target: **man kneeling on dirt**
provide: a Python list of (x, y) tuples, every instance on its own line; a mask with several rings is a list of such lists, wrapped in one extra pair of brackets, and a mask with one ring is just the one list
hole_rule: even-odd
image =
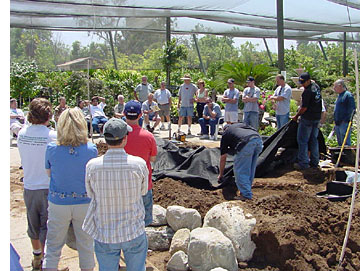
[(261, 138), (254, 128), (243, 123), (235, 123), (237, 124), (226, 125), (224, 128), (224, 132), (221, 139), (220, 146), (221, 155), (220, 160), (218, 182), (220, 183), (224, 180), (222, 179), (226, 162), (227, 154), (228, 153), (234, 154), (234, 159), (233, 170), (234, 172), (236, 185), (240, 192), (240, 196), (235, 196), (234, 199), (241, 200), (247, 200), (252, 199), (252, 191), (251, 189), (253, 180), (255, 176), (256, 165), (258, 157), (263, 147)]
[(127, 142), (128, 134), (133, 129), (125, 123), (122, 119), (112, 118), (104, 125), (104, 136), (109, 150), (102, 156), (93, 159), (89, 161), (86, 167), (86, 187), (87, 193), (91, 200), (87, 214), (83, 224), (83, 230), (95, 239), (95, 252), (99, 265), (99, 271), (118, 271), (121, 250), (123, 251), (126, 265), (126, 270), (131, 271), (145, 271), (145, 264), (148, 246), (144, 221), (145, 213), (142, 196), (147, 194), (148, 186), (148, 170), (145, 162), (142, 158), (130, 155), (125, 152), (124, 147)]
[(37, 98), (30, 103), (28, 117), (28, 121), (33, 125), (25, 126), (20, 130), (17, 143), (23, 169), (24, 173), (24, 200), (27, 212), (28, 229), (27, 232), (31, 240), (33, 251), (33, 257), (32, 264), (33, 270), (40, 270), (41, 268), (45, 242), (47, 232), (48, 206), (48, 202), (49, 178), (45, 169), (45, 153), (47, 144), (56, 140), (56, 132), (47, 128), (52, 115), (52, 107), (50, 102), (43, 98)]

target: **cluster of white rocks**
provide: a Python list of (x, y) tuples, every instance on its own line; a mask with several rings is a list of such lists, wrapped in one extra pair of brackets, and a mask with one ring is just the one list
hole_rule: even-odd
[(180, 206), (170, 206), (166, 209), (158, 205), (154, 205), (153, 210), (153, 222), (150, 227), (146, 227), (146, 231), (149, 243), (149, 249), (157, 251), (164, 251), (169, 250), (171, 257), (167, 265), (168, 271), (185, 271), (189, 270), (198, 271), (233, 271), (238, 270), (238, 262), (245, 262), (250, 260), (256, 247), (254, 242), (251, 239), (251, 232), (256, 223), (256, 219), (250, 214), (245, 214), (239, 202), (230, 201), (219, 204), (210, 209), (204, 218), (203, 225), (200, 213), (196, 210), (187, 208)]

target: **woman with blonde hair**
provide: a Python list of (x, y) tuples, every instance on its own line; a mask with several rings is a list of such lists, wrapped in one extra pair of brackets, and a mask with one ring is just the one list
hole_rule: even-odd
[(47, 224), (48, 228), (45, 247), (45, 256), (43, 264), (43, 270), (52, 271), (57, 270), (62, 248), (65, 243), (69, 226), (72, 222), (76, 239), (76, 245), (79, 255), (79, 263), (81, 271), (92, 271), (95, 265), (94, 256), (93, 239), (81, 229), (91, 199), (87, 197), (85, 185), (85, 171), (87, 162), (91, 159), (97, 157), (97, 149), (95, 145), (87, 141), (87, 124), (82, 112), (78, 107), (64, 110), (59, 118), (57, 128), (57, 143), (48, 143), (45, 156), (45, 167), (50, 178), (50, 184), (48, 198), (49, 203), (48, 212), (48, 220)]

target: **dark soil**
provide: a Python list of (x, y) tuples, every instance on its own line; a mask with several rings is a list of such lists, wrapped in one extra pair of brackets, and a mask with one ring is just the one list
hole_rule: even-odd
[[(346, 227), (351, 198), (341, 202), (331, 202), (326, 199), (316, 198), (316, 193), (326, 189), (326, 181), (332, 178), (332, 174), (315, 169), (302, 172), (293, 171), (289, 168), (284, 168), (281, 172), (277, 172), (266, 178), (256, 178), (253, 186), (254, 200), (241, 203), (245, 209), (256, 217), (257, 221), (252, 237), (257, 247), (252, 260), (245, 264), (241, 263), (241, 270), (336, 270), (340, 255)], [(194, 188), (182, 182), (169, 179), (162, 179), (154, 183), (153, 191), (155, 204), (159, 204), (165, 208), (171, 205), (180, 205), (185, 207), (198, 209), (203, 219), (208, 210), (213, 206), (222, 202), (232, 199), (236, 192), (236, 187), (232, 185), (213, 191)], [(342, 270), (360, 270), (360, 206), (356, 203), (348, 245)], [(166, 263), (169, 259), (169, 253), (158, 254), (154, 252), (149, 255), (149, 260), (158, 262), (161, 266), (155, 265), (161, 270), (166, 270)]]

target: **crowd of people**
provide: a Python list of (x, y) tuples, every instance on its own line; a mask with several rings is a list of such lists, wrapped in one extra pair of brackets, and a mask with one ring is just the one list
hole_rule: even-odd
[[(170, 122), (171, 93), (166, 88), (165, 82), (161, 82), (161, 88), (154, 92), (145, 75), (134, 91), (136, 99), (125, 102), (124, 96), (118, 95), (118, 103), (114, 109), (114, 117), (108, 119), (103, 111), (106, 105), (105, 98), (96, 96), (89, 101), (79, 101), (76, 108), (69, 108), (64, 97), (59, 98), (59, 105), (53, 110), (56, 123), (56, 131), (48, 127), (53, 114), (52, 105), (46, 98), (36, 98), (31, 101), (27, 117), (28, 125), (24, 125), (25, 119), (24, 112), (18, 108), (16, 99), (10, 99), (10, 130), (17, 135), (17, 143), (24, 172), (24, 200), (27, 212), (28, 233), (33, 249), (32, 270), (57, 270), (61, 254), (70, 224), (74, 229), (81, 271), (92, 271), (95, 266), (94, 253), (99, 264), (99, 271), (119, 270), (120, 252), (124, 253), (127, 270), (144, 271), (148, 245), (144, 228), (152, 223), (153, 196), (152, 189), (152, 170), (151, 163), (156, 161), (157, 147), (153, 131), (161, 123), (161, 130), (166, 129)], [(222, 182), (228, 153), (234, 155), (234, 176), (239, 192), (235, 198), (244, 201), (253, 199), (251, 188), (255, 173), (257, 159), (263, 148), (261, 137), (258, 132), (259, 107), (257, 103), (260, 93), (254, 78), (249, 76), (242, 98), (233, 78), (228, 79), (228, 88), (224, 93), (222, 100), (225, 104), (224, 131), (221, 139), (218, 182)], [(318, 166), (319, 158), (317, 135), (324, 106), (320, 88), (310, 77), (309, 73), (302, 73), (298, 79), (304, 89), (300, 108), (292, 120), (298, 122), (297, 142), (299, 146), (297, 163), (293, 166), (300, 170)], [(215, 126), (222, 115), (220, 106), (210, 98), (204, 82), (200, 79), (195, 87), (189, 75), (184, 75), (179, 92), (179, 116), (178, 131), (181, 131), (182, 119), (187, 117), (188, 133), (190, 135), (195, 102), (201, 128), (201, 139), (214, 139)], [(345, 141), (350, 146), (349, 136), (345, 138), (355, 107), (354, 99), (342, 79), (334, 82), (334, 89), (338, 96), (334, 110), (335, 129), (339, 145)], [(276, 80), (278, 87), (269, 99), (273, 101), (279, 130), (289, 121), (290, 115), (289, 111), (291, 91), (282, 75), (277, 75)], [(98, 157), (97, 146), (87, 141), (91, 125), (93, 130), (103, 134), (108, 150), (104, 155)], [(245, 104), (243, 122), (238, 121), (238, 102), (240, 97)], [(154, 121), (154, 126), (150, 127), (150, 120)]]

